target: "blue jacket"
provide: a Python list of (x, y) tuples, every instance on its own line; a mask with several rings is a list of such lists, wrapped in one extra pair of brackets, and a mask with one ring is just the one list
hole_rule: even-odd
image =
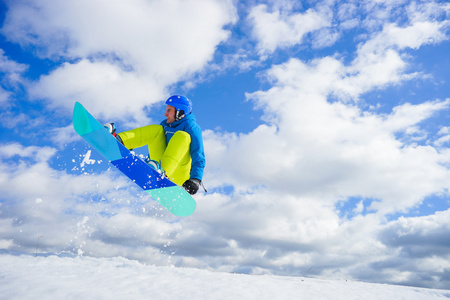
[(161, 124), (164, 129), (166, 137), (166, 143), (168, 144), (174, 133), (181, 130), (186, 132), (191, 136), (190, 154), (192, 161), (191, 169), (190, 174), (190, 178), (194, 178), (202, 180), (204, 168), (205, 168), (205, 158), (203, 142), (201, 129), (196, 120), (195, 116), (191, 113), (182, 119), (168, 124), (166, 120), (162, 121)]

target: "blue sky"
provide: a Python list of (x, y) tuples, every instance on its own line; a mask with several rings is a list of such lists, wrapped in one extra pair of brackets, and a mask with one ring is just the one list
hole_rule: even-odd
[[(1, 5), (0, 54), (0, 90), (2, 142), (0, 149), (0, 248), (12, 252), (34, 252), (38, 236), (41, 251), (107, 257), (122, 256), (148, 263), (257, 274), (301, 275), (311, 268), (309, 275), (322, 278), (350, 279), (443, 288), (449, 288), (450, 175), (449, 20), (450, 5), (444, 1), (211, 1), (116, 1), (4, 1)], [(198, 209), (192, 217), (179, 219), (168, 214), (104, 160), (78, 137), (70, 124), (74, 101), (79, 101), (102, 122), (115, 122), (119, 131), (162, 121), (165, 101), (171, 94), (185, 94), (193, 101), (194, 112), (202, 128), (207, 160), (204, 182), (209, 192), (196, 195)], [(145, 155), (146, 148), (136, 150)]]

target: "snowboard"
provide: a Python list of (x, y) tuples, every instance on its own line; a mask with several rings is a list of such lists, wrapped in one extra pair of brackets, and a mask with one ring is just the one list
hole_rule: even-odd
[(95, 149), (113, 165), (134, 182), (170, 212), (177, 216), (189, 216), (195, 211), (196, 203), (190, 194), (183, 188), (175, 184), (169, 179), (152, 168), (140, 158), (129, 150), (123, 145), (106, 129), (78, 102), (76, 101), (73, 114), (73, 125), (76, 132), (89, 144)]

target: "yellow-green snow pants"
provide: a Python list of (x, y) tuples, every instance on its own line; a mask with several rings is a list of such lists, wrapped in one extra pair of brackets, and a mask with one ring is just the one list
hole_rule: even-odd
[(133, 149), (147, 145), (148, 145), (149, 153), (151, 159), (161, 162), (161, 166), (171, 180), (178, 185), (182, 185), (186, 180), (190, 178), (191, 159), (189, 150), (191, 139), (189, 134), (183, 131), (177, 131), (170, 140), (169, 144), (166, 143), (166, 139), (163, 127), (160, 125), (150, 125), (119, 133), (119, 135), (123, 142), (125, 147), (129, 149)]

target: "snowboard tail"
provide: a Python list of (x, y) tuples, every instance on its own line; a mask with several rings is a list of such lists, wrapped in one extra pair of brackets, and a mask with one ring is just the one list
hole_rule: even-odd
[(159, 173), (148, 165), (142, 160), (131, 152), (118, 141), (78, 102), (76, 101), (73, 114), (73, 125), (76, 132), (113, 165), (149, 194), (153, 198), (173, 214), (177, 216), (189, 216), (195, 211), (196, 203), (190, 194), (163, 175)]

